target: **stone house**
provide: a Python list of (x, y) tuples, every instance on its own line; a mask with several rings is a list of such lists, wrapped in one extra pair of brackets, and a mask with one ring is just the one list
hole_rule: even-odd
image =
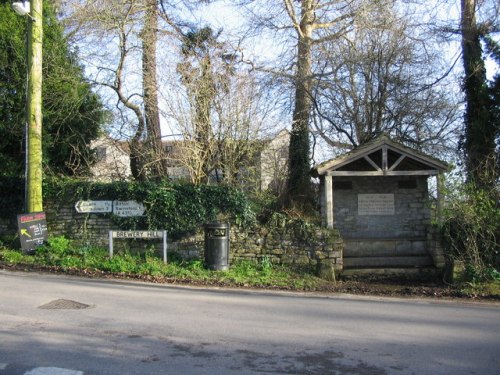
[(289, 130), (283, 129), (274, 137), (267, 141), (260, 154), (260, 187), (262, 192), (269, 189), (280, 193), (284, 191), (286, 184), (290, 135)]
[[(355, 149), (351, 152), (318, 165), (313, 172), (320, 178), (321, 212), (324, 223), (327, 227), (338, 229), (344, 240), (344, 269), (409, 268), (444, 267), (444, 259), (431, 224), (432, 204), (439, 213), (441, 182), (440, 175), (448, 169), (448, 165), (442, 161), (393, 141), (387, 135), (381, 135), (370, 142)], [(437, 179), (438, 195), (436, 202), (431, 202), (428, 187), (428, 180), (431, 176)]]
[(95, 152), (97, 160), (95, 164), (91, 168), (91, 174), (93, 179), (98, 181), (107, 182), (122, 180), (126, 180), (131, 177), (130, 160), (129, 155), (130, 151), (128, 143), (110, 138), (111, 137), (102, 137), (91, 142), (91, 147)]
[[(253, 176), (254, 172), (242, 171), (242, 187), (254, 183), (248, 181), (256, 179), (255, 186), (262, 191), (269, 189), (281, 192), (286, 181), (289, 135), (288, 130), (283, 130), (274, 136), (256, 143), (257, 155), (251, 163), (256, 167), (251, 169), (256, 171), (257, 177)], [(109, 137), (102, 137), (92, 143), (90, 147), (96, 151), (97, 161), (91, 168), (91, 175), (94, 180), (106, 182), (131, 179), (130, 160), (130, 150), (127, 142), (122, 140), (116, 140)], [(190, 171), (183, 163), (183, 141), (179, 140), (163, 142), (164, 151), (169, 161), (168, 174), (171, 180), (190, 180)], [(219, 181), (223, 174), (219, 171), (215, 171), (209, 179), (214, 182)]]

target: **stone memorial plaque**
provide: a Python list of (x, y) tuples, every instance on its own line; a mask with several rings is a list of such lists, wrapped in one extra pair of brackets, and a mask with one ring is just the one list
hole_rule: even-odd
[(394, 194), (358, 194), (358, 215), (363, 216), (388, 215), (395, 215)]

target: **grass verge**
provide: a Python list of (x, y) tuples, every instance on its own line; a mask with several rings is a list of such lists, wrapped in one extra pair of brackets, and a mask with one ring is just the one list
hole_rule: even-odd
[(159, 283), (170, 283), (212, 286), (258, 288), (335, 293), (405, 297), (464, 298), (479, 300), (493, 300), (500, 301), (500, 280), (493, 280), (486, 282), (468, 282), (463, 280), (450, 285), (439, 281), (405, 280), (382, 280), (366, 278), (328, 282), (313, 275), (311, 269), (301, 269), (280, 265), (271, 264), (265, 257), (260, 263), (250, 260), (233, 262), (228, 271), (209, 271), (200, 260), (184, 260), (179, 257), (171, 256), (167, 265), (152, 252), (136, 255), (128, 253), (118, 254), (110, 258), (106, 249), (95, 247), (73, 247), (71, 242), (63, 237), (50, 238), (46, 245), (37, 249), (34, 254), (28, 255), (20, 251), (0, 247), (0, 268), (16, 270), (54, 272), (90, 277), (119, 278), (135, 279)]
[(212, 271), (205, 268), (203, 262), (199, 260), (185, 260), (175, 256), (166, 264), (152, 252), (141, 254), (121, 253), (110, 258), (106, 249), (95, 247), (73, 247), (70, 241), (62, 237), (50, 238), (48, 244), (37, 249), (34, 254), (29, 255), (17, 250), (0, 248), (0, 261), (6, 268), (46, 270), (91, 276), (110, 276), (140, 279), (156, 282), (170, 282), (243, 287), (254, 287), (296, 290), (318, 290), (326, 287), (329, 283), (303, 270), (295, 269), (282, 265), (274, 265), (265, 259), (261, 262), (246, 260), (234, 262), (228, 271)]

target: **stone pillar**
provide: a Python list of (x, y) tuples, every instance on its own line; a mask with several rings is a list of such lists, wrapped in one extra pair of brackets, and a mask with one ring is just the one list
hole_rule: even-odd
[(437, 189), (437, 203), (436, 218), (439, 222), (442, 218), (443, 196), (444, 186), (444, 177), (442, 173), (440, 173), (436, 175)]
[(325, 212), (326, 224), (327, 228), (333, 228), (333, 192), (332, 175), (324, 175), (324, 196), (325, 206), (324, 208)]

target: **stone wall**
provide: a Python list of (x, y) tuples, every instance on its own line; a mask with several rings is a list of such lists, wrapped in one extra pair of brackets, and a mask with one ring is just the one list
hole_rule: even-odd
[(443, 253), (439, 239), (431, 225), (431, 210), (426, 176), (372, 177), (333, 177), (333, 208), (334, 224), (344, 239), (344, 269), (375, 268), (392, 268), (433, 267), (441, 268), (444, 264)]
[[(260, 261), (265, 258), (269, 259), (273, 264), (304, 265), (319, 267), (330, 267), (337, 272), (343, 271), (343, 240), (332, 231), (318, 229), (313, 236), (306, 239), (290, 230), (271, 230), (261, 227), (255, 227), (251, 229), (245, 229), (231, 226), (230, 233), (230, 261), (249, 259)], [(169, 243), (169, 252), (174, 252), (185, 258), (204, 258), (204, 234), (202, 230), (194, 235), (173, 243)]]
[[(425, 239), (427, 227), (430, 223), (430, 217), (431, 213), (428, 198), (427, 177), (417, 176), (403, 176), (401, 177), (334, 177), (333, 183), (334, 213), (334, 226), (339, 229), (343, 237), (348, 238), (418, 238)], [(394, 202), (394, 214), (368, 215), (359, 215), (358, 198), (359, 194), (393, 194)]]
[[(276, 264), (307, 265), (338, 272), (342, 270), (343, 243), (339, 236), (333, 231), (325, 229), (317, 229), (312, 234), (284, 228), (272, 230), (263, 227), (245, 228), (231, 226), (230, 235), (230, 261), (245, 259), (251, 259), (259, 261), (265, 258)], [(73, 206), (46, 202), (46, 211), (49, 236), (63, 235), (76, 241), (82, 245), (90, 245), (109, 248), (109, 231), (118, 229), (108, 214), (83, 214), (77, 213)], [(197, 233), (175, 242), (168, 240), (168, 252), (171, 256), (174, 253), (184, 258), (197, 258), (204, 259), (204, 233), (202, 227)], [(116, 253), (126, 249), (135, 251), (154, 247), (159, 253), (162, 248), (162, 240), (145, 240), (115, 239), (112, 244)], [(0, 223), (0, 234), (6, 232), (15, 234), (16, 230), (15, 226)]]

